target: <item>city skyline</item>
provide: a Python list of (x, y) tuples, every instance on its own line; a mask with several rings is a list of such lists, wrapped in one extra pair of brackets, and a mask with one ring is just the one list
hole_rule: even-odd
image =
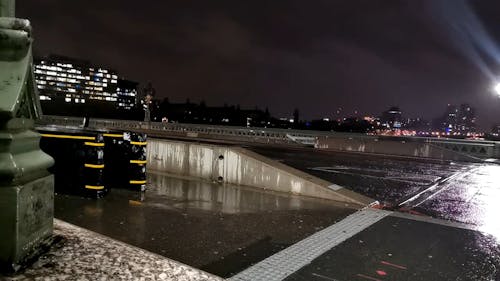
[[(315, 1), (302, 6), (298, 1), (290, 1), (283, 5), (261, 2), (238, 4), (222, 1), (215, 3), (187, 2), (180, 3), (167, 1), (137, 6), (123, 1), (108, 1), (94, 5), (92, 1), (73, 1), (69, 3), (52, 0), (43, 2), (25, 1), (18, 3), (18, 14), (33, 20), (37, 54), (55, 53), (87, 59), (118, 69), (127, 77), (142, 82), (152, 81), (158, 91), (158, 97), (168, 97), (174, 100), (205, 100), (212, 104), (240, 104), (246, 107), (267, 107), (277, 115), (286, 115), (298, 106), (305, 119), (313, 119), (332, 114), (338, 106), (352, 112), (356, 110), (374, 114), (381, 112), (391, 105), (399, 105), (411, 116), (438, 116), (446, 104), (459, 104), (467, 102), (476, 108), (481, 130), (487, 130), (500, 119), (497, 111), (500, 101), (490, 91), (492, 80), (468, 57), (463, 54), (449, 35), (447, 28), (436, 15), (442, 12), (433, 0), (416, 3), (409, 1), (359, 1), (349, 2)], [(500, 7), (493, 1), (484, 1), (470, 8), (470, 12), (476, 14), (495, 39), (499, 30), (490, 29), (496, 12)], [(486, 60), (492, 70), (496, 68), (495, 62)]]
[[(142, 84), (128, 80), (119, 75), (119, 71), (110, 69), (106, 66), (96, 64), (90, 61), (50, 54), (45, 56), (35, 58), (35, 76), (43, 109), (49, 114), (74, 114), (78, 115), (87, 114), (97, 117), (120, 117), (124, 119), (142, 119), (138, 114), (143, 102), (139, 101), (150, 94), (150, 100), (154, 99), (157, 105), (164, 102), (182, 105), (182, 102), (176, 103), (167, 97), (156, 99), (154, 94), (156, 90), (150, 82)], [(443, 131), (441, 125), (448, 117), (451, 107), (458, 113), (458, 106), (447, 103), (445, 113), (438, 116), (408, 116), (396, 105), (392, 105), (388, 110), (381, 113), (369, 112), (360, 112), (356, 110), (352, 112), (344, 112), (342, 108), (338, 108), (331, 113), (325, 115), (318, 119), (301, 119), (297, 120), (304, 122), (323, 120), (335, 120), (340, 121), (351, 118), (387, 119), (386, 114), (392, 110), (397, 110), (399, 124), (406, 119), (406, 126), (412, 120), (420, 123), (424, 122), (434, 129)], [(219, 105), (207, 104), (207, 100), (193, 101), (188, 97), (185, 104), (199, 105), (205, 108), (240, 108), (240, 105)], [(271, 117), (278, 119), (299, 119), (294, 115), (299, 112), (301, 108), (296, 108), (291, 112), (280, 116), (271, 114), (265, 105), (265, 112)], [(457, 131), (458, 121), (447, 121), (447, 124), (453, 124), (453, 131)], [(111, 116), (108, 111), (114, 107), (120, 111)], [(254, 109), (241, 108), (248, 111), (257, 110), (264, 111), (256, 105)], [(461, 107), (467, 107), (471, 110), (469, 103), (461, 103)], [(394, 128), (402, 127), (392, 124), (385, 124), (389, 127)], [(474, 127), (475, 128), (476, 118), (474, 113)], [(158, 122), (162, 116), (156, 116)], [(95, 101), (88, 104), (86, 100)], [(107, 112), (99, 113), (99, 109)], [(461, 131), (476, 131), (467, 129)], [(110, 86), (117, 83), (119, 85)]]

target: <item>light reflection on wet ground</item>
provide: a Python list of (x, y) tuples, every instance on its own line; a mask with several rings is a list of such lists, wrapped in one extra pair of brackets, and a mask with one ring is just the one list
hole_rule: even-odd
[(476, 164), (461, 162), (439, 162), (387, 156), (326, 151), (298, 148), (294, 149), (285, 148), (250, 147), (254, 151), (291, 166), (380, 201), (383, 205), (392, 210), (416, 211), (425, 215), (468, 224), (480, 230), (495, 236), (500, 242), (500, 220), (497, 214), (500, 207), (500, 165), (493, 163)]
[(500, 219), (498, 215), (498, 211), (500, 206), (500, 165), (490, 164), (470, 165), (468, 170), (461, 173), (458, 176), (447, 182), (438, 190), (427, 198), (424, 202), (414, 208), (418, 210), (436, 217), (457, 221), (477, 226), (479, 230), (494, 235), (500, 242)]
[(342, 219), (356, 210), (348, 208), (343, 204), (327, 201), (267, 192), (255, 189), (174, 178), (169, 176), (149, 173), (148, 177), (149, 189), (141, 198), (140, 193), (132, 191), (115, 189), (102, 200), (92, 200), (66, 195), (55, 195), (55, 216), (63, 220), (196, 267), (223, 277), (229, 276), (269, 256)]

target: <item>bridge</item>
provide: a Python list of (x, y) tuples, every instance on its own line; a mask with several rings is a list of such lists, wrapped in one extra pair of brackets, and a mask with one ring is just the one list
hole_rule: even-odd
[[(480, 140), (467, 140), (440, 138), (379, 136), (332, 132), (267, 128), (254, 128), (230, 126), (220, 126), (193, 124), (150, 122), (145, 122), (126, 120), (108, 120), (91, 118), (88, 126), (95, 128), (110, 129), (134, 130), (145, 132), (152, 136), (165, 136), (189, 139), (198, 139), (248, 143), (287, 144), (294, 144), (312, 146), (321, 149), (395, 155), (414, 157), (432, 158), (445, 160), (480, 161), (493, 158), (500, 159), (500, 142)], [(73, 117), (50, 116), (44, 115), (38, 124), (49, 125), (71, 126), (76, 127), (83, 125), (83, 118)]]
[[(134, 131), (147, 134), (147, 191), (141, 195), (115, 189), (98, 203), (69, 197), (56, 196), (56, 216), (66, 221), (153, 252), (170, 257), (228, 280), (381, 280), (389, 278), (434, 280), (438, 276), (457, 278), (479, 276), (493, 278), (498, 271), (484, 263), (488, 255), (498, 256), (496, 239), (500, 233), (494, 218), (497, 195), (496, 175), (500, 170), (500, 165), (494, 163), (498, 147), (496, 142), (443, 139), (386, 137), (326, 132), (181, 124), (150, 123), (122, 120), (91, 119), (88, 126), (93, 129)], [(37, 124), (59, 130), (82, 127), (83, 118), (44, 116)], [(455, 266), (448, 256), (464, 261), (465, 266)], [(121, 222), (138, 231), (126, 234)], [(161, 237), (185, 237), (170, 241)], [(219, 239), (229, 235), (235, 240)], [(188, 229), (176, 225), (189, 224)], [(472, 247), (470, 251), (461, 251), (465, 247)], [(78, 210), (93, 210), (86, 214)], [(143, 215), (137, 219), (137, 210)], [(424, 266), (430, 271), (420, 271)]]
[[(28, 21), (15, 19), (14, 1), (0, 0), (0, 117), (1, 128), (0, 203), (0, 278), (16, 280), (48, 279), (53, 280), (81, 279), (198, 280), (290, 280), (500, 280), (500, 231), (497, 215), (500, 198), (498, 190), (498, 142), (416, 138), (400, 138), (307, 131), (137, 122), (133, 121), (92, 119), (86, 129), (83, 119), (41, 115), (31, 68), (31, 28)], [(84, 196), (54, 191), (54, 183), (64, 191), (67, 186), (86, 189)], [(43, 146), (49, 140), (58, 140), (50, 146)], [(114, 173), (106, 174), (111, 165)], [(51, 169), (55, 158), (57, 169)]]

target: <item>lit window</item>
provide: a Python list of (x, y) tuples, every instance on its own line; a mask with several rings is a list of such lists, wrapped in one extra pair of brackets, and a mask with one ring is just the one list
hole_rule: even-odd
[(71, 102), (71, 98), (65, 98), (66, 103), (67, 102)]

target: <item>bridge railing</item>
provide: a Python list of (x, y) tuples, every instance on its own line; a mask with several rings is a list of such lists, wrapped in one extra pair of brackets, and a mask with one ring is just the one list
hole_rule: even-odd
[[(306, 131), (285, 129), (244, 127), (232, 126), (220, 126), (196, 124), (173, 123), (153, 122), (146, 122), (127, 120), (113, 120), (92, 118), (89, 123), (89, 127), (98, 128), (121, 129), (131, 130), (136, 129), (178, 133), (188, 136), (216, 136), (227, 137), (233, 139), (240, 139), (248, 141), (296, 143), (310, 145), (314, 145), (316, 138), (320, 135), (329, 135), (332, 133), (313, 131)], [(38, 123), (42, 125), (82, 126), (85, 119), (77, 117), (69, 117), (45, 115)]]
[[(152, 122), (146, 122), (127, 120), (120, 120), (102, 119), (90, 118), (89, 127), (100, 128), (132, 130), (134, 129), (149, 130), (160, 132), (169, 132), (175, 135), (190, 137), (202, 137), (228, 139), (254, 142), (277, 143), (294, 143), (312, 146), (317, 144), (319, 139), (332, 139), (339, 138), (343, 139), (390, 140), (400, 142), (416, 142), (427, 143), (458, 152), (478, 156), (483, 158), (488, 157), (500, 157), (500, 143), (491, 141), (437, 138), (417, 137), (379, 136), (345, 133), (306, 130), (299, 130), (268, 128), (262, 128), (195, 124)], [(80, 117), (71, 117), (44, 115), (38, 124), (47, 125), (82, 126), (84, 119)]]

